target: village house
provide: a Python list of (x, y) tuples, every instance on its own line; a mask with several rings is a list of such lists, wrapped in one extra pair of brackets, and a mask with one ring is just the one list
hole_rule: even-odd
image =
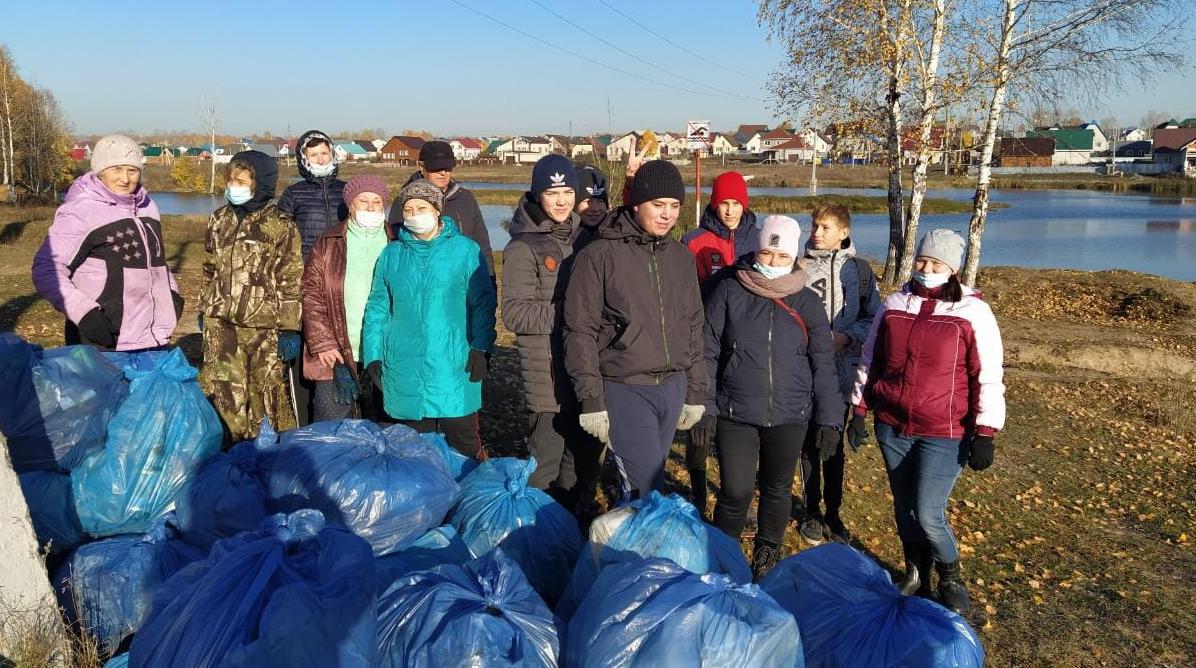
[(421, 138), (409, 136), (392, 136), (384, 145), (380, 151), (383, 162), (408, 166), (412, 166), (416, 164), (420, 150), (425, 142)]
[(682, 133), (665, 132), (657, 135), (658, 140), (661, 150), (661, 155), (667, 157), (675, 158), (685, 155), (688, 151), (688, 142), (686, 136)]
[(1119, 141), (1124, 142), (1137, 142), (1150, 139), (1150, 133), (1146, 130), (1137, 127), (1124, 130), (1119, 134)]
[[(919, 148), (919, 140), (918, 129), (913, 127), (907, 127), (902, 132), (901, 144), (902, 148), (902, 165), (913, 166), (917, 161), (917, 152)], [(930, 150), (930, 164), (941, 164), (944, 156), (944, 142), (945, 132), (943, 126), (933, 125), (930, 130), (930, 136), (928, 142)]]
[(379, 138), (374, 139), (370, 141), (373, 146), (375, 151), (380, 154), (382, 150), (386, 143), (386, 140)]
[(529, 164), (534, 163), (551, 152), (552, 143), (546, 138), (541, 136), (514, 136), (500, 142), (493, 148), (493, 152), (500, 162), (515, 164)]
[(725, 134), (721, 133), (711, 133), (711, 147), (708, 155), (716, 156), (733, 155), (736, 151), (736, 146), (729, 140)]
[(612, 136), (607, 134), (593, 136), (588, 138), (583, 142), (579, 141), (571, 147), (570, 157), (574, 159), (585, 155), (594, 156), (594, 155), (603, 156), (607, 155), (607, 149), (612, 140)]
[(1148, 139), (1143, 140), (1131, 141), (1118, 145), (1115, 153), (1117, 158), (1147, 158), (1151, 157), (1153, 150), (1153, 142)]
[(360, 160), (364, 160), (366, 156), (366, 150), (353, 140), (333, 139), (333, 151), (337, 161), (342, 162)]
[(737, 149), (744, 150), (746, 145), (755, 135), (768, 132), (768, 126), (761, 124), (741, 124), (733, 135), (729, 139)]
[(168, 147), (156, 146), (143, 146), (142, 151), (144, 164), (171, 165), (176, 157), (174, 150)]
[(1157, 165), (1162, 165), (1167, 171), (1183, 173), (1188, 176), (1196, 176), (1196, 122), (1190, 127), (1158, 128), (1153, 133), (1153, 162)]
[(606, 155), (608, 161), (615, 162), (619, 162), (623, 161), (638, 148), (638, 143), (641, 137), (639, 133), (634, 131), (625, 134), (609, 143), (606, 150)]
[(1055, 151), (1052, 166), (1071, 165), (1086, 165), (1093, 162), (1093, 157), (1100, 154), (1107, 154), (1109, 147), (1108, 139), (1097, 124), (1092, 122), (1075, 126), (1054, 126), (1038, 128), (1027, 133), (1026, 137), (1052, 137), (1055, 141)]
[(789, 140), (763, 149), (762, 156), (766, 162), (779, 162), (783, 163), (794, 162), (812, 162), (814, 158), (814, 150), (802, 137), (792, 136)]
[(364, 159), (373, 160), (378, 157), (378, 150), (374, 145), (372, 140), (357, 140), (355, 143), (363, 149), (364, 153)]
[(1028, 137), (1024, 138), (1010, 137), (1002, 137), (1000, 141), (998, 151), (998, 165), (1002, 167), (1051, 167), (1055, 148), (1055, 140), (1050, 137)]
[(469, 137), (459, 137), (449, 141), (450, 146), (457, 161), (472, 161), (477, 159), (482, 152), (484, 147), (479, 140)]
[[(763, 153), (767, 151), (783, 144), (789, 143), (794, 137), (792, 132), (784, 128), (777, 128), (759, 135), (758, 147), (750, 152), (757, 153)], [(749, 140), (749, 148), (751, 143)]]

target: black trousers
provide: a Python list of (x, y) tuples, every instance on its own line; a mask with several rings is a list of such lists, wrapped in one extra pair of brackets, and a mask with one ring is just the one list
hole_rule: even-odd
[(574, 512), (595, 493), (595, 486), (599, 471), (598, 458), (602, 450), (602, 443), (580, 428), (578, 412), (549, 413), (545, 412), (529, 414), (527, 442), (530, 454), (536, 458), (538, 466), (528, 482), (531, 486), (544, 490), (565, 507)]
[[(811, 423), (806, 433), (801, 454), (802, 496), (807, 514), (837, 520), (842, 506), (845, 457), (842, 437), (834, 456), (825, 462), (821, 461), (817, 443), (819, 430), (818, 425)], [(819, 506), (825, 501), (825, 513), (821, 512)]]
[(781, 543), (790, 515), (791, 487), (807, 426), (803, 424), (761, 427), (719, 418), (716, 423), (721, 484), (713, 519), (715, 526), (738, 541), (746, 522), (746, 514), (758, 482), (760, 493), (758, 512), (758, 539), (776, 545)]
[(399, 420), (398, 422), (414, 429), (420, 433), (429, 433), (434, 432), (443, 433), (448, 444), (459, 452), (467, 456), (478, 459), (481, 454), (482, 446), (478, 423), (478, 413), (474, 412), (464, 416), (449, 418), (426, 418), (418, 420)]

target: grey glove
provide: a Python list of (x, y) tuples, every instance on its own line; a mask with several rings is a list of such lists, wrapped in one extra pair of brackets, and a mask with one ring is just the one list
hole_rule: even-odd
[(705, 409), (704, 405), (696, 405), (684, 404), (677, 425), (677, 429), (683, 431), (689, 430), (694, 427), (703, 416)]
[(610, 430), (609, 416), (607, 411), (599, 411), (601, 412), (584, 413), (579, 416), (579, 422), (582, 429), (603, 443), (609, 443), (609, 428)]

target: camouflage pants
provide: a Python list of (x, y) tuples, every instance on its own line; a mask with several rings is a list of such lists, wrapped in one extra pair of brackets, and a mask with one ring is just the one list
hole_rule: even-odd
[(203, 365), (199, 377), (200, 385), (222, 419), (233, 443), (255, 437), (258, 433), (262, 419), (268, 417), (275, 430), (293, 429), (296, 425), (285, 378), (285, 368), (278, 356), (278, 330), (240, 327), (214, 317), (205, 320), (203, 335)]

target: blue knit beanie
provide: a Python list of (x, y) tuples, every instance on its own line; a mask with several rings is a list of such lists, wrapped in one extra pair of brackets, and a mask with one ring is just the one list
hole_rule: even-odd
[(544, 191), (551, 188), (566, 186), (571, 188), (576, 192), (579, 186), (579, 180), (572, 162), (561, 154), (550, 154), (538, 160), (533, 169), (530, 191), (533, 199), (537, 200)]

